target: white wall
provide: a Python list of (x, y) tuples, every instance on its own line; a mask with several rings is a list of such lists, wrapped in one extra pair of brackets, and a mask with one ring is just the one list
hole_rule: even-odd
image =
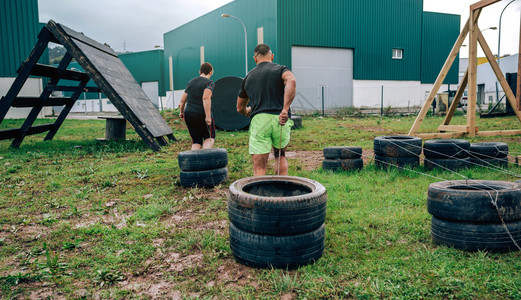
[[(477, 70), (477, 84), (485, 84), (485, 92), (484, 103), (490, 103), (490, 97), (492, 97), (492, 102), (494, 103), (497, 101), (496, 96), (496, 82), (497, 82), (499, 98), (501, 98), (504, 94), (495, 74), (492, 69), (489, 63), (478, 65)], [(511, 56), (500, 58), (500, 67), (503, 74), (506, 79), (506, 73), (517, 73), (518, 63), (518, 55), (516, 54)]]
[[(18, 96), (23, 97), (39, 97), (42, 91), (42, 82), (41, 78), (28, 78), (21, 90)], [(11, 107), (5, 117), (7, 119), (15, 119), (26, 118), (31, 110), (31, 108), (13, 108)], [(11, 86), (15, 79), (14, 77), (0, 77), (0, 98), (6, 95)], [(39, 114), (37, 118), (42, 118), (52, 115), (52, 107), (44, 107)]]
[[(353, 106), (359, 108), (380, 108), (382, 105), (382, 85), (383, 87), (383, 107), (403, 108), (405, 107), (422, 106), (424, 103), (434, 84), (423, 84), (419, 81), (389, 81), (367, 80), (353, 80)], [(448, 85), (442, 85), (438, 93), (440, 93), (448, 90)], [(451, 85), (451, 90), (455, 90), (458, 85)]]

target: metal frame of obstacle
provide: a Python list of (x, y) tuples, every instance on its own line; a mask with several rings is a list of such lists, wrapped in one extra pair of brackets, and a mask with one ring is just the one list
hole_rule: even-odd
[[(470, 16), (461, 32), (440, 72), (428, 97), (417, 117), (408, 135), (424, 138), (450, 138), (467, 136), (471, 137), (478, 136), (482, 137), (503, 135), (516, 135), (521, 134), (521, 130), (478, 131), (476, 124), (477, 80), (477, 49), (478, 41), (486, 56), (518, 119), (521, 123), (521, 111), (516, 103), (516, 99), (505, 78), (502, 73), (498, 64), (479, 28), (477, 24), (482, 9), (501, 0), (482, 0), (470, 6)], [(445, 118), (443, 124), (438, 127), (438, 133), (417, 133), (420, 126), (428, 111), (448, 72), (459, 52), (467, 33), (469, 36), (469, 65)], [(464, 92), (465, 88), (468, 83), (468, 94), (467, 125), (449, 125)]]
[[(48, 132), (44, 140), (51, 140), (55, 135), (78, 98), (82, 92), (100, 92), (104, 93), (150, 148), (156, 151), (162, 146), (167, 145), (166, 137), (172, 141), (176, 140), (171, 129), (113, 50), (107, 45), (101, 44), (85, 36), (51, 20), (43, 28), (38, 36), (38, 41), (29, 56), (21, 65), (17, 71), (18, 75), (5, 96), (0, 99), (0, 123), (3, 121), (10, 107), (19, 107), (32, 108), (29, 114), (21, 127), (16, 129), (0, 130), (0, 140), (13, 139), (11, 147), (19, 147), (25, 136)], [(37, 63), (50, 42), (63, 45), (67, 51), (63, 58), (57, 67)], [(38, 76), (50, 78), (39, 97), (18, 97), (19, 93), (29, 76)], [(43, 106), (65, 106), (54, 123), (32, 126)], [(76, 60), (86, 72), (80, 72), (66, 69), (72, 59)], [(53, 91), (73, 92), (70, 97), (50, 97)], [(60, 79), (70, 80), (79, 84), (73, 86), (59, 86)], [(87, 83), (91, 80), (99, 87), (87, 87)]]

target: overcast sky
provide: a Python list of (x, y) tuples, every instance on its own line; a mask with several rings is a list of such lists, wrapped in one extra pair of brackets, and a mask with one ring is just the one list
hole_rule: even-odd
[[(109, 44), (115, 51), (141, 51), (153, 49), (155, 45), (163, 45), (163, 34), (198, 17), (232, 1), (228, 0), (86, 0), (38, 0), (39, 5), (40, 21), (45, 23), (51, 19), (67, 26), (74, 30), (81, 32), (99, 42)], [(519, 52), (519, 37), (521, 0), (517, 0), (508, 6), (503, 14), (501, 29), (501, 54), (514, 54)], [(428, 11), (448, 13), (461, 15), (461, 26), (463, 26), (469, 15), (469, 5), (478, 2), (478, 0), (424, 0), (424, 10)], [(489, 27), (499, 27), (499, 17), (503, 8), (512, 0), (503, 0), (484, 9), (480, 18), (479, 25), (482, 30)], [(484, 35), (493, 53), (497, 55), (498, 47), (498, 30), (485, 30)], [(460, 57), (468, 57), (468, 50), (463, 50)]]

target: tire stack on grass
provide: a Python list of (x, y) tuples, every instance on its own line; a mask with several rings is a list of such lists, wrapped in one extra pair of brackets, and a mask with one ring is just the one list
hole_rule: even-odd
[(227, 170), (228, 157), (227, 150), (223, 148), (215, 148), (211, 149), (195, 150), (181, 152), (178, 156), (178, 162), (181, 170), (180, 175), (180, 184), (184, 187), (213, 187), (220, 184), (226, 180), (228, 176), (228, 168)]
[(240, 179), (229, 187), (228, 202), (228, 211), (230, 223), (230, 244), (232, 252), (238, 262), (255, 267), (295, 268), (318, 260), (322, 255), (324, 248), (326, 207), (327, 201), (326, 189), (318, 182), (304, 178), (288, 176), (259, 176)]
[(353, 170), (360, 170), (363, 168), (362, 149), (361, 147), (351, 146), (338, 146), (336, 147), (324, 147), (323, 152), (324, 158), (322, 166), (324, 170), (340, 171)]
[(470, 144), (467, 140), (457, 139), (438, 139), (436, 140), (429, 140), (424, 143), (423, 148), (425, 159), (424, 164), (426, 169), (431, 170), (435, 168), (439, 168), (451, 170), (457, 170), (470, 167), (470, 160), (469, 156)]
[(482, 166), (487, 167), (495, 167), (508, 168), (508, 158), (507, 158), (509, 151), (508, 144), (501, 142), (484, 142), (482, 143), (472, 143), (470, 146), (469, 157), (470, 155), (470, 162), (474, 165)]
[(393, 166), (402, 167), (418, 167), (420, 163), (420, 156), (422, 149), (422, 139), (418, 137), (406, 136), (382, 136), (374, 138), (375, 165), (380, 168), (388, 168)]
[(292, 119), (294, 123), (291, 129), (298, 129), (302, 127), (302, 117), (294, 115), (292, 115), (291, 117), (291, 121)]
[[(457, 249), (469, 251), (509, 251), (520, 250), (516, 245), (521, 245), (521, 185), (513, 182), (477, 180), (476, 181), (456, 180), (433, 183), (429, 186), (427, 199), (428, 211), (432, 216), (431, 231), (432, 240), (437, 244), (449, 246)], [(497, 207), (492, 202), (496, 202)], [(505, 222), (504, 226), (501, 220)]]

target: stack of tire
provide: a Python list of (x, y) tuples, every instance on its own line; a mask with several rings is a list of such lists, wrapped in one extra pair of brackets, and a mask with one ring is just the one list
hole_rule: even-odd
[(469, 155), (471, 164), (480, 166), (489, 167), (495, 167), (508, 168), (508, 158), (507, 158), (509, 151), (508, 144), (501, 142), (483, 142), (481, 143), (471, 143), (470, 148)]
[(325, 147), (323, 150), (324, 159), (322, 164), (323, 170), (341, 171), (360, 170), (363, 168), (362, 149), (361, 147), (351, 146), (337, 146), (333, 147)]
[(181, 170), (180, 175), (180, 184), (184, 187), (213, 187), (220, 184), (226, 180), (228, 176), (228, 168), (227, 170), (228, 157), (227, 150), (223, 148), (215, 148), (211, 149), (194, 150), (181, 152), (178, 156), (178, 162)]
[(470, 160), (469, 156), (470, 144), (467, 140), (459, 139), (435, 139), (426, 141), (423, 146), (423, 151), (425, 158), (424, 163), (425, 169), (431, 170), (435, 168), (439, 168), (447, 170), (457, 170), (470, 167)]
[(422, 139), (418, 137), (408, 136), (382, 136), (374, 138), (374, 143), (375, 165), (380, 168), (387, 168), (395, 166), (400, 167), (418, 167), (420, 163), (420, 156), (422, 149)]
[(300, 116), (292, 115), (291, 117), (291, 121), (292, 119), (294, 123), (291, 129), (298, 129), (302, 127), (302, 117)]
[(326, 208), (327, 200), (326, 189), (320, 183), (306, 178), (287, 176), (259, 176), (240, 179), (229, 187), (228, 204), (230, 244), (232, 252), (237, 261), (243, 264), (254, 267), (267, 268), (271, 267), (289, 269), (312, 263), (321, 257), (324, 249)]
[(458, 180), (456, 181), (444, 181), (431, 184), (428, 189), (428, 212), (432, 215), (431, 232), (432, 239), (436, 244), (443, 245), (466, 251), (508, 251), (519, 250), (518, 245), (521, 245), (521, 185), (514, 182), (475, 180), (477, 181)]

